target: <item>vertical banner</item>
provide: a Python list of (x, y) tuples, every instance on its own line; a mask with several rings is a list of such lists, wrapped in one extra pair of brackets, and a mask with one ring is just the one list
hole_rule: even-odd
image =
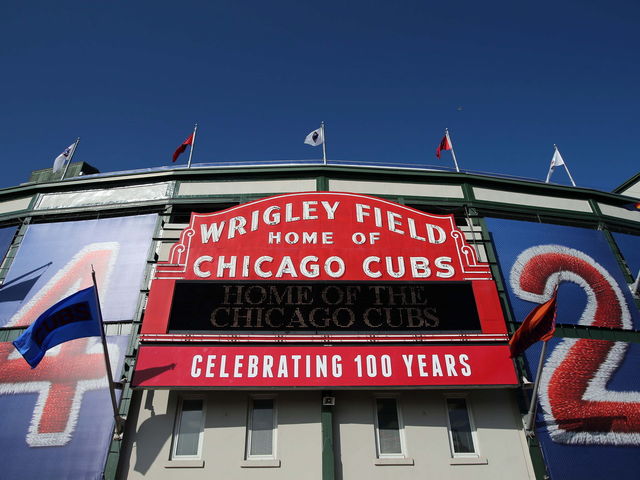
[[(0, 440), (0, 449), (10, 462), (2, 462), (2, 478), (101, 479), (112, 435), (114, 423), (101, 341), (99, 337), (72, 340), (50, 350), (37, 368), (31, 369), (10, 343), (0, 343), (0, 409), (4, 412)], [(120, 378), (128, 340), (127, 336), (107, 337), (110, 359), (115, 378)]]
[(5, 281), (5, 286), (12, 288), (0, 291), (0, 327), (28, 326), (45, 310), (69, 294), (91, 285), (91, 265), (95, 267), (105, 322), (129, 320), (133, 318), (139, 295), (140, 286), (150, 243), (157, 219), (156, 215), (137, 216), (30, 225), (22, 242)]
[[(636, 369), (640, 358), (640, 346), (623, 342), (580, 339), (554, 339), (550, 341), (541, 379), (536, 427), (552, 479), (606, 478), (613, 475), (629, 479), (637, 474), (637, 459), (640, 454), (640, 384)], [(499, 263), (516, 321), (521, 321), (534, 306), (550, 298), (554, 288), (558, 286), (558, 323), (587, 325), (616, 329), (639, 329), (640, 317), (620, 268), (602, 232), (587, 229), (507, 220), (488, 219), (487, 224), (492, 234)], [(529, 378), (534, 376), (541, 349), (537, 343), (526, 352), (525, 357)]]

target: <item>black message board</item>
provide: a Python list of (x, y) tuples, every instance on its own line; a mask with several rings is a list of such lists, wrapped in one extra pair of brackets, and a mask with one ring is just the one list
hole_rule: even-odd
[(327, 332), (366, 332), (389, 333), (451, 331), (480, 331), (480, 323), (470, 282), (372, 283), (318, 283), (234, 282), (178, 281), (175, 287), (169, 322), (169, 333), (193, 332), (240, 333), (268, 332), (306, 333), (318, 331)]

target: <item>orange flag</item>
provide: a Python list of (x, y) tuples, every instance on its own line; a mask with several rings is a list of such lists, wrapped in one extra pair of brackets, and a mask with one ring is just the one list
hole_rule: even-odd
[(553, 337), (555, 330), (555, 324), (557, 309), (557, 288), (552, 297), (546, 302), (535, 307), (528, 315), (509, 341), (510, 355), (512, 358), (520, 354), (539, 340), (546, 341)]

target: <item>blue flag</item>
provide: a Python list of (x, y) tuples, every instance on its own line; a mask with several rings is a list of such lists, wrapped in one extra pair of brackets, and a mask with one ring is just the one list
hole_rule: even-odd
[(93, 336), (100, 336), (102, 327), (95, 289), (93, 286), (76, 293), (60, 301), (41, 314), (13, 344), (32, 368), (36, 367), (44, 356), (47, 350), (57, 345), (74, 339)]

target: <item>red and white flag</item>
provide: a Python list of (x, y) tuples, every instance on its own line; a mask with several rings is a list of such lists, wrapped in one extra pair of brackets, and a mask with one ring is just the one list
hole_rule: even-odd
[(192, 145), (194, 137), (194, 133), (192, 133), (175, 151), (173, 154), (172, 161), (176, 162), (177, 158), (186, 150), (187, 146)]
[(441, 157), (441, 151), (444, 150), (450, 150), (453, 148), (452, 147), (448, 134), (445, 134), (436, 150), (436, 157), (439, 158)]

